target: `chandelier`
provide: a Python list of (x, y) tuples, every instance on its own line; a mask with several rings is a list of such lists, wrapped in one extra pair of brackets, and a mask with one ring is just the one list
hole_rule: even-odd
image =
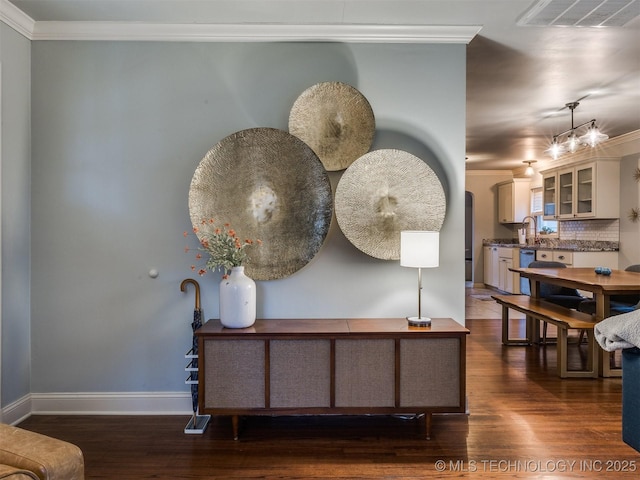
[[(580, 102), (571, 102), (564, 105), (571, 110), (571, 128), (553, 136), (553, 140), (552, 144), (544, 153), (550, 156), (555, 160), (565, 153), (574, 153), (580, 148), (587, 145), (592, 147), (609, 138), (608, 135), (601, 133), (595, 123), (595, 119), (588, 121), (574, 127), (574, 111), (578, 106)], [(580, 136), (575, 132), (588, 125), (586, 132)], [(567, 135), (564, 141), (560, 141), (564, 135)]]

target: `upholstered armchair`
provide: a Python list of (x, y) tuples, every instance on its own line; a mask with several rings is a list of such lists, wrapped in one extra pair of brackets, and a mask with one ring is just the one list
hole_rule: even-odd
[(17, 480), (84, 480), (84, 461), (82, 452), (78, 447), (70, 443), (33, 432), (4, 424), (0, 424), (0, 479)]

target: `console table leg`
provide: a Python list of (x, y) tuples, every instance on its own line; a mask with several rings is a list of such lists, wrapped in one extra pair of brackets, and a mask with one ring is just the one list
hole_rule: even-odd
[(430, 440), (431, 435), (432, 419), (432, 413), (428, 412), (425, 415), (426, 436), (426, 440)]
[(239, 417), (238, 415), (234, 415), (233, 414), (232, 419), (233, 439), (237, 441), (239, 437), (238, 433), (239, 427)]

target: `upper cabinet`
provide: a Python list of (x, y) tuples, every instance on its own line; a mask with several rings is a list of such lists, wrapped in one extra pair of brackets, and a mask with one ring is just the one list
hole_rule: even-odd
[(541, 172), (543, 176), (543, 213), (545, 219), (556, 220), (575, 220), (583, 218), (619, 218), (619, 159), (599, 159), (593, 161), (560, 167), (550, 170)]
[(530, 180), (517, 178), (507, 182), (498, 183), (498, 218), (500, 223), (520, 223), (529, 214), (530, 206)]

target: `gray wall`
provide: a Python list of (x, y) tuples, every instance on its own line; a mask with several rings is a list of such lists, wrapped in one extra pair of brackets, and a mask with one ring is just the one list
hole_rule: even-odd
[(1, 106), (1, 132), (0, 175), (1, 237), (0, 241), (2, 276), (0, 283), (1, 288), (0, 347), (0, 407), (16, 401), (30, 392), (30, 264), (29, 260), (30, 200), (30, 42), (0, 21)]
[[(378, 124), (374, 148), (401, 148), (422, 157), (440, 175), (448, 198), (447, 216), (442, 231), (440, 268), (424, 272), (423, 313), (464, 321), (464, 209), (465, 45), (350, 45), (326, 43), (263, 44), (71, 42), (40, 42), (32, 44), (32, 283), (32, 392), (186, 392), (183, 356), (190, 342), (193, 295), (179, 292), (179, 283), (191, 275), (182, 232), (190, 228), (187, 195), (192, 174), (207, 150), (224, 137), (238, 130), (260, 126), (286, 129), (290, 106), (305, 88), (322, 81), (343, 81), (356, 87), (370, 100)], [(376, 317), (416, 315), (417, 271), (365, 256), (345, 239), (334, 222), (323, 249), (309, 265), (289, 278), (258, 283), (258, 316), (269, 318), (322, 317)], [(206, 318), (217, 316), (217, 276), (200, 277)], [(147, 275), (152, 267), (161, 273), (156, 280)], [(340, 174), (331, 174), (334, 186)]]

